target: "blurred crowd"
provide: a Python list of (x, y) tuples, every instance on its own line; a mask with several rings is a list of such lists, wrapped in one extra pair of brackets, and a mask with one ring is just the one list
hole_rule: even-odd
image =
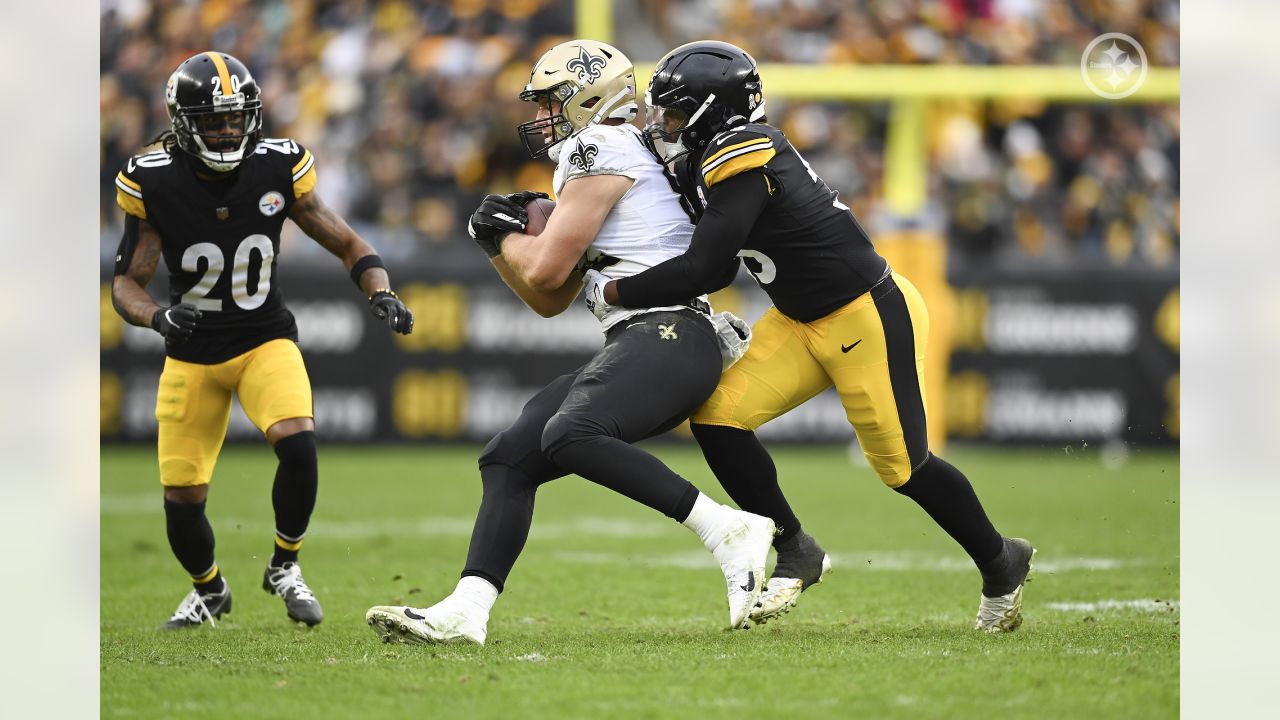
[[(101, 223), (103, 260), (113, 256), (122, 221), (114, 200), (113, 177), (123, 163), (168, 126), (162, 94), (167, 75), (186, 56), (211, 48), (229, 52), (246, 63), (262, 87), (268, 136), (293, 136), (316, 154), (320, 195), (394, 262), (438, 265), (485, 264), (465, 235), (465, 218), (486, 192), (529, 188), (550, 191), (552, 164), (527, 158), (514, 130), (534, 109), (515, 99), (538, 55), (574, 34), (573, 1), (546, 0), (101, 0)], [(932, 105), (928, 121), (931, 155), (929, 222), (945, 232), (954, 262), (1166, 266), (1178, 262), (1178, 105), (949, 101)], [(715, 38), (740, 44), (762, 62), (1078, 64), (1081, 49), (1100, 32), (1124, 32), (1140, 39), (1152, 65), (1178, 65), (1178, 5), (1176, 0), (746, 0), (648, 0), (615, 3), (615, 43), (637, 63), (647, 63), (688, 39)], [(887, 105), (769, 101), (770, 120), (783, 129), (816, 169), (876, 232), (881, 205)], [(324, 256), (289, 223), (284, 246), (292, 259)]]

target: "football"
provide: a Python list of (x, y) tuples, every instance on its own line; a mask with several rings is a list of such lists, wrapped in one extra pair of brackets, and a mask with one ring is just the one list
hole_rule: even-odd
[(556, 205), (555, 201), (544, 198), (536, 198), (524, 206), (528, 215), (528, 219), (525, 234), (533, 236), (539, 235), (544, 229)]

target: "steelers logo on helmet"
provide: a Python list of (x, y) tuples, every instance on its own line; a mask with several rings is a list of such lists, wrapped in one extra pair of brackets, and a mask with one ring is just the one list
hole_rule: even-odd
[(178, 147), (200, 160), (209, 168), (219, 173), (235, 169), (252, 151), (262, 135), (261, 110), (262, 104), (258, 85), (242, 62), (229, 54), (210, 51), (193, 55), (182, 62), (167, 81), (165, 94), (167, 110)]
[(573, 40), (554, 46), (533, 65), (528, 82), (519, 96), (521, 100), (538, 104), (539, 108), (536, 119), (520, 124), (517, 129), (523, 145), (531, 157), (548, 156), (557, 161), (564, 140), (586, 127), (610, 119), (633, 120), (638, 113), (633, 67), (631, 62), (621, 51), (607, 44), (590, 40)]

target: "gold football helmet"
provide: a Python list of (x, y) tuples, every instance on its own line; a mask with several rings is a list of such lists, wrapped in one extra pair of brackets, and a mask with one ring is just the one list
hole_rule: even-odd
[(607, 44), (591, 40), (572, 40), (558, 45), (546, 52), (533, 66), (528, 84), (519, 96), (521, 100), (540, 103), (546, 116), (521, 124), (518, 129), (523, 144), (532, 157), (539, 157), (550, 152), (554, 160), (563, 139), (584, 128), (610, 118), (630, 121), (636, 117), (638, 110), (633, 65), (621, 51)]

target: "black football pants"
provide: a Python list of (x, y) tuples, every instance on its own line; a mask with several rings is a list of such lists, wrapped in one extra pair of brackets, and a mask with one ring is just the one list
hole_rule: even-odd
[(706, 317), (691, 310), (653, 312), (627, 319), (610, 329), (604, 346), (583, 368), (554, 380), (527, 403), (517, 421), (492, 439), (478, 458), (484, 491), (462, 576), (481, 576), (501, 590), (525, 543), (532, 520), (535, 492), (540, 485), (573, 472), (682, 522), (689, 514), (699, 491), (656, 458), (630, 444), (668, 431), (687, 419), (713, 392), (721, 372), (721, 357), (715, 332)]

